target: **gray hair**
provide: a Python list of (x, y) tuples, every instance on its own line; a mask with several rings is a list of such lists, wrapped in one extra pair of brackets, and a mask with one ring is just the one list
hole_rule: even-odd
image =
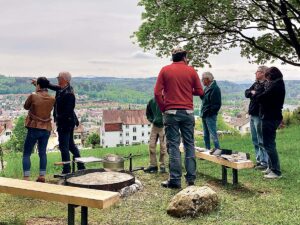
[(268, 68), (267, 66), (261, 65), (262, 66), (258, 66), (257, 71), (262, 71), (260, 72), (266, 73), (266, 72)]
[(62, 71), (64, 72), (60, 72), (58, 76), (62, 78), (69, 83), (70, 82), (72, 77), (70, 73), (66, 71)]
[(214, 77), (212, 73), (207, 71), (208, 72), (204, 72), (202, 75), (202, 79), (205, 79), (206, 78), (210, 80), (211, 81), (215, 80), (214, 79)]

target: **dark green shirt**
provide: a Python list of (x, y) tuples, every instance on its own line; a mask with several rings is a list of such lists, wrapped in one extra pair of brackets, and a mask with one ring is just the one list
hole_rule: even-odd
[(146, 114), (148, 121), (152, 123), (157, 127), (162, 128), (163, 126), (163, 121), (162, 114), (157, 103), (156, 102), (154, 98), (152, 98), (148, 103), (147, 105)]

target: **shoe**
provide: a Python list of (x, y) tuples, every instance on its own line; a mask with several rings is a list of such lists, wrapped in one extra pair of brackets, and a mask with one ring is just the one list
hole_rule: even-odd
[(162, 173), (167, 173), (166, 168), (162, 166), (161, 165), (159, 172)]
[(275, 174), (272, 170), (271, 172), (265, 175), (264, 174), (264, 178), (271, 179), (277, 179), (281, 178), (281, 175), (279, 175)]
[(195, 184), (195, 182), (193, 181), (187, 181), (186, 184), (188, 186), (194, 186)]
[(36, 181), (37, 182), (45, 183), (45, 178), (43, 177), (38, 177)]
[(180, 189), (181, 187), (181, 185), (180, 184), (176, 184), (172, 183), (168, 180), (163, 182), (162, 181), (161, 186), (165, 188), (176, 189)]
[(219, 156), (222, 154), (222, 150), (220, 149), (215, 148), (209, 151), (211, 152), (208, 152), (212, 155)]
[(259, 170), (264, 170), (268, 169), (268, 167), (260, 164), (261, 165), (256, 165), (254, 169)]
[(158, 171), (158, 167), (156, 166), (150, 166), (145, 169), (144, 170), (145, 173), (157, 173)]
[(265, 170), (261, 172), (264, 174), (268, 174), (272, 171), (270, 170), (272, 169), (268, 168)]

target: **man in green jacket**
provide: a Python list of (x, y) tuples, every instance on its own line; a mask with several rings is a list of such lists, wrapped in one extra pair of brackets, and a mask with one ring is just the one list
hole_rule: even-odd
[(165, 166), (166, 146), (166, 141), (164, 129), (163, 124), (162, 114), (157, 103), (156, 102), (154, 98), (152, 98), (148, 103), (147, 105), (146, 114), (148, 121), (152, 123), (152, 127), (150, 136), (149, 145), (150, 165), (144, 171), (144, 172), (149, 173), (156, 173), (158, 170), (156, 154), (156, 146), (159, 138), (160, 144), (160, 170), (161, 174), (166, 172)]
[[(204, 87), (205, 85), (204, 93), (205, 91), (204, 96), (201, 97), (202, 101), (201, 113), (200, 115), (202, 118), (204, 138), (205, 145), (206, 149), (210, 149), (211, 148), (210, 143), (210, 136), (211, 136), (215, 147), (214, 150), (219, 149), (220, 149), (219, 141), (218, 139), (216, 123), (217, 123), (217, 118), (218, 112), (221, 106), (221, 92), (211, 72), (204, 72), (202, 76), (202, 80)], [(213, 150), (212, 153), (214, 152)]]

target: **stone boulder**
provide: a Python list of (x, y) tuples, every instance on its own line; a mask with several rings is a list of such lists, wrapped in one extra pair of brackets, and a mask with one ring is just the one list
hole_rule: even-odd
[(182, 217), (189, 216), (194, 217), (200, 214), (206, 214), (216, 209), (219, 203), (218, 197), (215, 191), (210, 188), (206, 186), (201, 187), (193, 186), (189, 186), (174, 196), (169, 205), (167, 209), (167, 213), (172, 216), (177, 217)]

